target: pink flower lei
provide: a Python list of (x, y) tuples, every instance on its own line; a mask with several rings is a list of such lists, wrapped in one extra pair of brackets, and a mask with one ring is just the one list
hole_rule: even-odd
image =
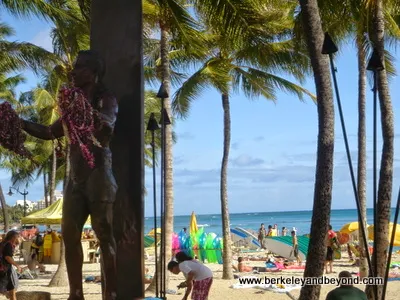
[(76, 88), (70, 88), (64, 87), (60, 89), (58, 99), (59, 108), (64, 127), (66, 129), (70, 144), (78, 144), (81, 150), (83, 156), (86, 160), (90, 168), (94, 168), (95, 165), (93, 153), (89, 149), (91, 145), (102, 147), (94, 136), (94, 113), (93, 108), (83, 93), (82, 89)]
[(6, 149), (12, 151), (20, 156), (27, 157), (31, 158), (31, 155), (24, 145), (25, 140), (26, 136), (23, 132), (21, 122), (17, 114), (12, 107), (10, 103), (6, 102), (0, 104), (0, 145)]

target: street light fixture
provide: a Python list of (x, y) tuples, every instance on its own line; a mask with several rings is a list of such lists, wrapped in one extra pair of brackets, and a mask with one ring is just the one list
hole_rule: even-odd
[(25, 188), (23, 192), (21, 192), (18, 188), (10, 187), (9, 186), (9, 190), (8, 195), (11, 196), (15, 193), (12, 192), (13, 189), (15, 191), (24, 197), (24, 201), (23, 216), (26, 217), (26, 196), (28, 195), (28, 191), (25, 190)]

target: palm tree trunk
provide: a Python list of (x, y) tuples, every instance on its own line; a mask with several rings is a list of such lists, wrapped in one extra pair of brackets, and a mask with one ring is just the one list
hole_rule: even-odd
[[(166, 125), (165, 130), (165, 189), (164, 193), (165, 205), (165, 210), (164, 214), (165, 222), (165, 228), (161, 229), (165, 231), (165, 247), (166, 251), (165, 256), (165, 262), (167, 263), (171, 260), (172, 254), (172, 237), (174, 222), (173, 183), (173, 150), (172, 125)], [(162, 82), (169, 95), (170, 93), (171, 80), (170, 75), (170, 63), (168, 54), (170, 46), (169, 43), (170, 37), (168, 29), (165, 25), (160, 24), (161, 31), (160, 48), (161, 64)], [(164, 100), (164, 107), (166, 110), (169, 117), (172, 117), (171, 103), (169, 97)], [(154, 279), (147, 289), (147, 291), (155, 291), (155, 286), (156, 282)], [(168, 288), (169, 277), (168, 271), (165, 275), (166, 280), (165, 287)], [(161, 265), (157, 270), (161, 271)], [(158, 274), (157, 278), (161, 278), (160, 274)]]
[(45, 170), (43, 173), (44, 193), (45, 207), (48, 207), (49, 206), (48, 193), (49, 195), (48, 190), (48, 175)]
[(68, 286), (69, 283), (67, 273), (65, 258), (65, 248), (63, 239), (61, 239), (60, 244), (60, 261), (56, 272), (50, 282), (48, 286), (51, 287), (61, 287)]
[[(360, 201), (361, 218), (365, 231), (365, 236), (368, 236), (366, 229), (367, 225), (366, 191), (366, 116), (366, 54), (361, 40), (358, 36), (357, 40), (358, 58), (358, 159), (357, 180), (359, 203)], [(360, 261), (359, 271), (360, 269), (360, 277), (364, 278), (368, 276), (368, 267), (367, 256), (369, 253), (365, 251), (363, 246), (364, 244), (363, 236), (361, 230), (361, 226), (359, 226)]]
[(53, 141), (52, 151), (53, 150), (51, 162), (51, 168), (49, 182), (49, 205), (52, 205), (55, 201), (54, 197), (55, 193), (56, 183), (57, 160), (56, 149), (56, 145)]
[(222, 279), (233, 279), (232, 260), (231, 238), (230, 235), (230, 222), (229, 211), (227, 185), (227, 176), (230, 146), (231, 136), (231, 125), (230, 110), (229, 95), (223, 93), (222, 98), (222, 103), (224, 115), (224, 130), (223, 155), (221, 167), (220, 190), (221, 211), (222, 221), (223, 243), (223, 272)]
[[(318, 122), (318, 143), (315, 186), (314, 191), (314, 199), (311, 229), (311, 235), (304, 277), (319, 277), (323, 275), (324, 265), (326, 257), (326, 239), (330, 218), (332, 191), (333, 161), (334, 147), (334, 112), (332, 88), (331, 81), (328, 58), (321, 54), (324, 36), (322, 29), (317, 0), (300, 0), (303, 22), (303, 27), (313, 70), (317, 96)], [(300, 300), (315, 300), (319, 299), (321, 286), (317, 285), (307, 285), (301, 289)]]
[[(49, 284), (49, 287), (60, 287), (67, 286), (69, 282), (68, 280), (66, 264), (65, 257), (65, 248), (63, 239), (61, 239), (60, 246), (60, 261), (56, 272), (51, 280)], [(70, 173), (70, 147), (68, 144), (66, 147), (65, 172), (63, 186), (63, 191), (65, 191), (65, 188), (68, 182)]]
[(3, 219), (4, 223), (4, 227), (3, 231), (6, 232), (8, 231), (9, 227), (9, 218), (8, 211), (5, 198), (4, 195), (1, 184), (0, 185), (0, 202), (2, 209)]
[[(377, 227), (376, 231), (378, 235), (374, 237), (376, 247), (374, 250), (373, 258), (377, 263), (377, 269), (374, 275), (378, 277), (384, 277), (385, 273), (387, 256), (389, 227), (390, 217), (390, 210), (392, 194), (394, 147), (393, 149), (394, 138), (394, 129), (393, 112), (388, 84), (387, 75), (385, 69), (378, 72), (378, 87), (381, 117), (381, 121), (383, 142), (381, 162), (379, 178), (377, 201)], [(381, 61), (384, 62), (384, 17), (382, 0), (377, 0), (375, 3), (373, 19), (373, 27), (370, 36), (375, 50), (376, 50)], [(377, 286), (378, 292), (378, 299), (382, 298), (382, 286)], [(368, 286), (369, 289), (370, 299), (374, 299), (371, 294), (371, 286)]]

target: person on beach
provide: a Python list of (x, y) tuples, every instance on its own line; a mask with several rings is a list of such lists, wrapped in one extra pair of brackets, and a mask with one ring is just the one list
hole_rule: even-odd
[(39, 263), (36, 253), (32, 253), (31, 257), (27, 264), (27, 268), (31, 271), (36, 272), (36, 270), (39, 270), (41, 272), (45, 272), (45, 266)]
[(300, 267), (302, 263), (302, 262), (299, 256), (298, 240), (297, 237), (295, 230), (291, 232), (292, 240), (293, 250), (293, 254), (296, 259), (297, 262)]
[(4, 294), (8, 298), (12, 300), (16, 300), (16, 292), (18, 285), (18, 276), (16, 271), (13, 267), (17, 268), (19, 274), (22, 272), (22, 268), (15, 262), (13, 258), (14, 252), (15, 247), (18, 245), (19, 233), (12, 230), (8, 232), (0, 245), (1, 262), (2, 268), (5, 272), (1, 272), (0, 279), (0, 293)]
[(351, 273), (347, 271), (343, 271), (339, 273), (339, 277), (341, 280), (341, 286), (331, 291), (327, 294), (326, 300), (345, 300), (349, 299), (360, 300), (367, 300), (367, 297), (365, 292), (355, 287), (350, 283), (352, 282), (345, 282), (351, 279), (352, 277)]
[(279, 232), (278, 225), (276, 224), (274, 224), (273, 229), (273, 233), (274, 235), (272, 236), (279, 236)]
[(268, 236), (273, 236), (273, 230), (272, 225), (268, 225), (267, 237)]
[[(330, 225), (329, 224), (329, 229), (327, 235), (327, 251), (325, 265), (326, 274), (333, 273), (333, 261), (334, 251), (334, 247), (336, 247), (336, 233), (332, 230), (332, 226)], [(329, 271), (328, 269), (329, 267)]]
[(31, 246), (31, 252), (35, 251), (34, 252), (36, 253), (37, 257), (39, 256), (39, 252), (40, 248), (43, 244), (43, 239), (38, 229), (36, 229), (35, 236), (35, 238)]
[(240, 272), (265, 272), (280, 271), (276, 268), (272, 268), (260, 267), (255, 266), (255, 267), (250, 266), (246, 264), (243, 257), (238, 257), (238, 265), (236, 266), (232, 265), (232, 267), (235, 271)]
[(287, 236), (287, 233), (288, 231), (286, 227), (282, 227), (281, 235), (283, 236)]
[(176, 261), (171, 261), (168, 265), (168, 270), (174, 274), (178, 275), (181, 271), (185, 277), (186, 281), (186, 286), (187, 288), (183, 300), (187, 300), (190, 293), (193, 300), (207, 300), (209, 293), (213, 280), (213, 274), (211, 270), (207, 267), (198, 261), (189, 256), (185, 252), (180, 252), (175, 255)]
[(264, 248), (264, 240), (266, 236), (266, 230), (264, 224), (265, 223), (261, 223), (261, 225), (258, 232), (258, 240), (261, 246), (261, 248)]

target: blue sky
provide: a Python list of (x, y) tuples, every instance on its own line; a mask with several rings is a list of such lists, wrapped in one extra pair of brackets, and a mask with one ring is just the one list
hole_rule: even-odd
[[(306, 210), (312, 209), (315, 172), (317, 129), (317, 116), (316, 105), (309, 99), (302, 103), (294, 96), (279, 92), (277, 103), (261, 99), (246, 99), (242, 93), (231, 96), (232, 142), (230, 157), (228, 189), (230, 212), (238, 212)], [(193, 209), (198, 213), (216, 213), (220, 212), (219, 187), (219, 176), (222, 153), (223, 123), (223, 113), (220, 95), (211, 89), (204, 92), (194, 104), (190, 116), (185, 120), (178, 120), (174, 126), (179, 140), (174, 147), (174, 177), (175, 215), (190, 214)], [(338, 79), (354, 166), (356, 170), (357, 148), (357, 62), (353, 45), (342, 46), (340, 56), (336, 61), (338, 71)], [(334, 179), (332, 208), (356, 208), (355, 204), (340, 124), (339, 115), (336, 113), (336, 137)], [(13, 26), (17, 32), (14, 40), (31, 42), (51, 50), (50, 25), (36, 19), (26, 20), (16, 19), (2, 13), (0, 20)], [(367, 121), (368, 183), (368, 206), (372, 207), (372, 94), (368, 85)], [(400, 160), (397, 154), (400, 144), (400, 135), (396, 132), (395, 145), (395, 154), (393, 207), (400, 183)], [(390, 83), (395, 117), (400, 113), (398, 84), (400, 80), (396, 76)], [(146, 187), (149, 192), (146, 198), (146, 216), (152, 215), (152, 192), (151, 170), (146, 170)], [(42, 180), (40, 179), (28, 188), (30, 200), (40, 200), (43, 196)], [(24, 92), (35, 86), (38, 79), (31, 72), (26, 72), (27, 82), (18, 89)], [(10, 184), (9, 174), (0, 170), (0, 181), (6, 193)], [(309, 78), (303, 86), (311, 91), (315, 91), (313, 80)], [(6, 195), (7, 202), (11, 204), (22, 197)], [(399, 118), (395, 118), (395, 129), (399, 128), (400, 124)], [(381, 134), (379, 133), (378, 148), (381, 149)]]

